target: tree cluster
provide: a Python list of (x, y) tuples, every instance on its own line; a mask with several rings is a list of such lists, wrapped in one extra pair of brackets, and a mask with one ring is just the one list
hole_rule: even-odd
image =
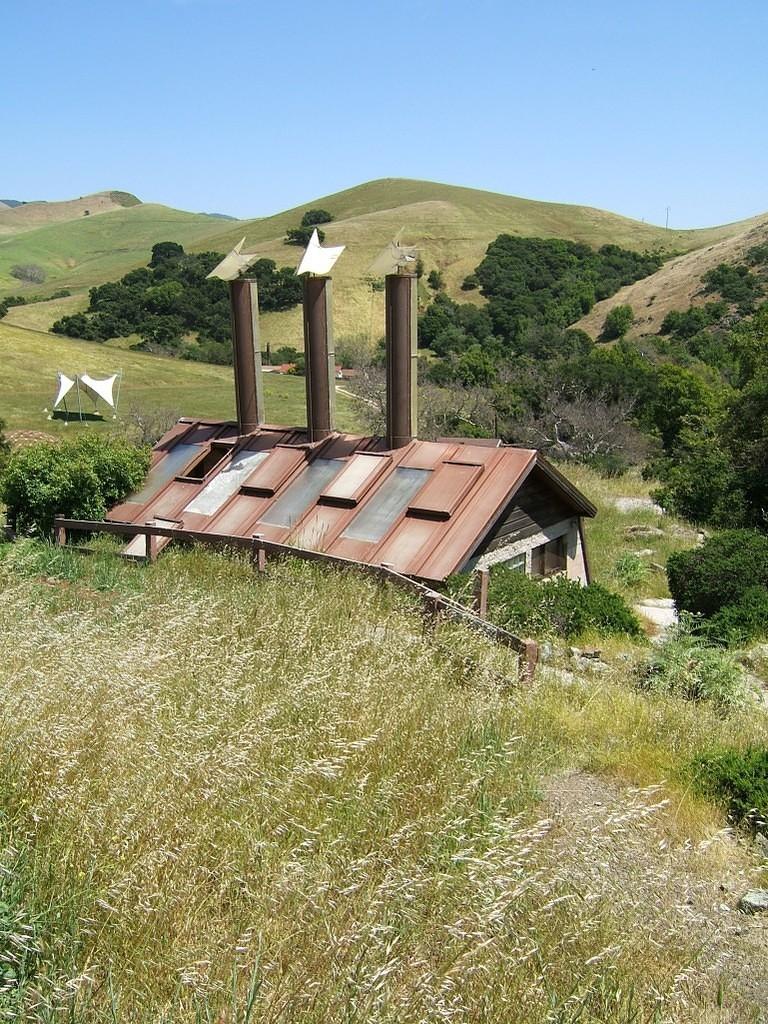
[(286, 244), (304, 247), (308, 244), (314, 230), (316, 229), (321, 244), (325, 239), (325, 233), (317, 225), (332, 222), (333, 216), (327, 211), (319, 208), (305, 211), (302, 217), (299, 227), (287, 229), (285, 240)]
[[(154, 245), (148, 266), (131, 271), (121, 279), (90, 289), (90, 305), (86, 312), (63, 317), (51, 328), (56, 333), (98, 341), (138, 334), (142, 339), (139, 348), (201, 361), (226, 364), (232, 362), (230, 308), (226, 282), (207, 278), (207, 274), (223, 257), (215, 252), (189, 254), (176, 242), (161, 242)], [(278, 268), (272, 259), (260, 259), (246, 271), (258, 281), (260, 308), (265, 311), (285, 310), (301, 302), (301, 286), (292, 267)]]

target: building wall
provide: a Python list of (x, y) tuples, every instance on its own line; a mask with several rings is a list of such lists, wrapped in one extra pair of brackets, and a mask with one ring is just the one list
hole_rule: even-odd
[(500, 564), (520, 563), (521, 555), (525, 560), (525, 572), (530, 575), (533, 549), (563, 536), (566, 544), (566, 571), (568, 578), (578, 580), (585, 584), (589, 582), (587, 563), (579, 518), (566, 500), (554, 490), (543, 475), (534, 471), (507, 508), (494, 529), (473, 555), (466, 568), (486, 568)]

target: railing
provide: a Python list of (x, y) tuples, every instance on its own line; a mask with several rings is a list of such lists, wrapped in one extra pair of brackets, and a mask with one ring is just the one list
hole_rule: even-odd
[(202, 544), (206, 546), (249, 551), (255, 571), (265, 571), (268, 557), (291, 557), (351, 569), (401, 587), (419, 598), (424, 612), (432, 618), (440, 616), (463, 623), (494, 641), (510, 648), (518, 654), (520, 679), (529, 684), (533, 679), (538, 659), (538, 645), (533, 639), (522, 639), (487, 620), (488, 571), (477, 572), (475, 583), (475, 608), (471, 609), (411, 577), (399, 573), (390, 564), (373, 565), (312, 550), (294, 547), (267, 540), (257, 533), (250, 538), (231, 536), (218, 536), (192, 530), (161, 526), (154, 523), (136, 524), (102, 521), (79, 520), (57, 517), (54, 521), (55, 544), (66, 545), (69, 533), (106, 533), (130, 538), (141, 536), (145, 538), (146, 561), (153, 562), (158, 558), (158, 541), (162, 538), (178, 542)]

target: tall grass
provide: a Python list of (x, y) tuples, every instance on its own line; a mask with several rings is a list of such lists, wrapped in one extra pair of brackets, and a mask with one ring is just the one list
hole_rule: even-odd
[[(111, 577), (96, 559), (80, 558), (78, 574), (33, 573), (30, 549), (15, 548), (0, 561), (3, 613), (0, 630), (0, 895), (0, 962), (10, 970), (0, 1004), (8, 1019), (31, 1021), (401, 1022), (700, 1021), (711, 1019), (727, 968), (719, 932), (698, 928), (691, 902), (708, 898), (714, 848), (718, 865), (747, 870), (747, 856), (719, 831), (718, 811), (677, 790), (635, 789), (596, 817), (593, 808), (563, 819), (548, 793), (563, 767), (626, 773), (646, 787), (695, 751), (703, 731), (765, 737), (763, 721), (738, 715), (724, 723), (670, 699), (651, 702), (616, 680), (567, 686), (543, 673), (536, 690), (519, 691), (513, 655), (454, 625), (426, 626), (408, 597), (360, 577), (287, 562), (255, 577), (246, 563), (199, 552), (171, 553), (145, 571), (114, 563)], [(749, 1006), (735, 994), (729, 1019), (748, 1019)]]

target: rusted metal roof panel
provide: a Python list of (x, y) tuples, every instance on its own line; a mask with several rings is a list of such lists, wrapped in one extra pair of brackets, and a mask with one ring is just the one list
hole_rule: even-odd
[(483, 466), (462, 464), (454, 462), (445, 462), (434, 471), (431, 478), (410, 503), (408, 507), (408, 513), (445, 519), (449, 518), (473, 486), (483, 470)]
[(303, 449), (281, 446), (273, 449), (264, 463), (244, 482), (245, 492), (267, 497), (275, 495), (285, 481), (301, 466), (307, 465), (308, 453)]
[(155, 447), (152, 469), (141, 491), (110, 511), (108, 519), (141, 524), (157, 518), (177, 523), (180, 529), (219, 537), (248, 538), (258, 533), (266, 539), (373, 564), (391, 563), (402, 573), (437, 582), (460, 568), (494, 526), (500, 514), (534, 465), (538, 464), (561, 500), (566, 499), (577, 514), (593, 515), (593, 506), (563, 477), (532, 450), (476, 444), (470, 440), (413, 441), (395, 450), (386, 450), (384, 438), (337, 434), (310, 444), (303, 429), (267, 425), (238, 438), (235, 424), (182, 420)]
[(357, 505), (366, 492), (371, 488), (392, 462), (391, 456), (374, 454), (356, 453), (350, 457), (344, 468), (324, 490), (320, 496), (321, 502), (353, 507)]

